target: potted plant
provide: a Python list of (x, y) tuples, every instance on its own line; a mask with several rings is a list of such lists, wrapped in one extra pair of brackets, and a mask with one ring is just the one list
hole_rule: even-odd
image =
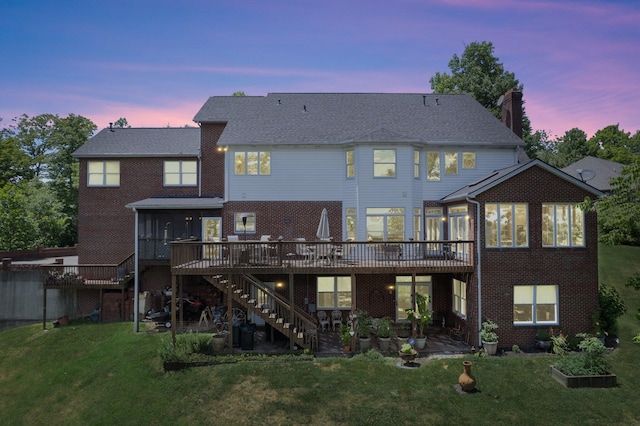
[(403, 361), (405, 361), (405, 366), (410, 366), (412, 361), (416, 358), (417, 354), (417, 352), (410, 344), (406, 343), (405, 343), (400, 347), (399, 354), (400, 356)]
[(378, 319), (376, 334), (377, 338), (380, 343), (380, 347), (382, 352), (388, 352), (389, 350), (391, 330), (392, 320), (388, 317), (385, 317)]
[(536, 346), (541, 349), (547, 351), (552, 347), (552, 342), (551, 337), (553, 333), (552, 329), (546, 330), (548, 329), (538, 329), (536, 333)]
[(483, 346), (487, 355), (495, 355), (497, 351), (498, 340), (498, 336), (495, 330), (498, 329), (498, 325), (490, 319), (486, 319), (482, 324), (480, 334)]
[(359, 311), (357, 317), (358, 327), (357, 332), (359, 337), (360, 349), (363, 352), (369, 350), (370, 346), (370, 338), (371, 330), (372, 326), (371, 319), (365, 311)]
[(416, 339), (416, 345), (417, 349), (424, 349), (426, 342), (425, 328), (431, 321), (431, 312), (428, 308), (428, 296), (426, 296), (416, 293), (416, 298), (417, 312), (411, 309), (405, 309), (408, 319), (413, 323), (414, 318), (417, 322), (418, 328), (418, 335)]
[(404, 321), (396, 323), (395, 327), (396, 331), (396, 338), (398, 341), (398, 345), (399, 347), (403, 344), (408, 342), (409, 337), (411, 333), (411, 323)]
[(345, 324), (341, 324), (339, 328), (339, 336), (341, 344), (342, 344), (345, 351), (348, 352), (350, 351), (351, 339), (352, 338), (351, 333), (351, 327)]

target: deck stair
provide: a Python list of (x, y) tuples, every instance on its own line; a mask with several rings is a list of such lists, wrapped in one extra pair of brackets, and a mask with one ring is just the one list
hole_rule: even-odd
[(293, 345), (306, 349), (317, 350), (317, 340), (309, 339), (309, 331), (317, 329), (317, 324), (313, 317), (297, 306), (292, 307), (287, 299), (278, 294), (255, 277), (249, 274), (237, 274), (227, 279), (219, 275), (205, 276), (204, 278), (219, 290), (226, 294), (231, 289), (234, 304), (239, 305), (249, 313), (257, 315), (273, 328), (289, 338)]

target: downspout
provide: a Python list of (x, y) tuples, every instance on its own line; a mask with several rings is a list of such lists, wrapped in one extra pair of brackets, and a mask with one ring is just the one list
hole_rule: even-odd
[(198, 151), (198, 198), (202, 197), (202, 164), (201, 147)]
[(470, 199), (469, 197), (466, 197), (466, 201), (475, 205), (476, 205), (476, 241), (477, 263), (477, 300), (478, 322), (478, 348), (481, 344), (480, 327), (482, 323), (482, 297), (481, 293), (482, 289), (481, 258), (481, 237), (480, 228), (481, 230), (480, 221), (480, 204), (478, 201)]
[(138, 213), (136, 208), (133, 208), (135, 215), (135, 224), (134, 259), (134, 331), (136, 334), (139, 330), (139, 240), (138, 236), (139, 234)]

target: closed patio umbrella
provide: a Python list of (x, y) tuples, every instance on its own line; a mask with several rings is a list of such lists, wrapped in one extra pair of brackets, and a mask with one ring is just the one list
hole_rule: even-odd
[(330, 236), (329, 224), (328, 217), (328, 213), (325, 207), (322, 212), (319, 224), (316, 235), (320, 240), (328, 240)]

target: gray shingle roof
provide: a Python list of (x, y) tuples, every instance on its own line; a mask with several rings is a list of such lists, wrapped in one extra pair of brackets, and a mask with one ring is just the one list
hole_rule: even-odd
[[(592, 156), (588, 156), (562, 169), (562, 171), (578, 179), (584, 180), (590, 185), (602, 191), (610, 191), (611, 187), (609, 182), (611, 178), (620, 176), (621, 170), (625, 165), (620, 163), (614, 162)], [(582, 170), (582, 178), (578, 170)]]
[(96, 134), (72, 154), (78, 158), (105, 157), (133, 157), (138, 156), (142, 157), (157, 156), (195, 156), (199, 154), (200, 140), (200, 128), (195, 127), (191, 128), (114, 128), (112, 132), (107, 128)]
[(492, 115), (469, 95), (455, 94), (334, 93), (273, 93), (266, 96), (252, 97), (237, 97), (229, 96), (209, 98), (195, 116), (194, 121), (201, 123), (227, 122), (226, 127), (218, 143), (222, 145), (252, 145), (257, 144), (286, 145), (315, 144), (319, 145), (344, 144), (368, 141), (393, 142), (411, 142), (429, 144), (457, 144), (503, 146), (523, 146), (524, 142)]
[(527, 162), (518, 164), (502, 169), (496, 170), (492, 173), (442, 198), (441, 201), (445, 202), (462, 200), (468, 197), (472, 198), (479, 194), (532, 167), (537, 166), (542, 168), (588, 191), (597, 196), (601, 196), (604, 194), (597, 189), (557, 169), (538, 159), (534, 159)]

